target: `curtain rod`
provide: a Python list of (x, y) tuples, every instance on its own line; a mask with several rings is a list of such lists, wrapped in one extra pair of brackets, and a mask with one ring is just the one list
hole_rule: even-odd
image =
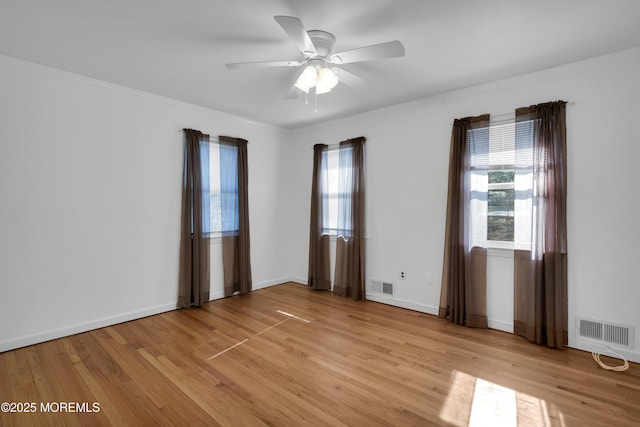
[[(490, 124), (503, 123), (509, 122), (511, 121), (515, 121), (515, 109), (511, 112), (496, 114), (490, 114)], [(573, 105), (576, 103), (574, 102), (566, 102), (566, 105)], [(450, 122), (450, 125), (453, 125), (453, 122)], [(494, 119), (494, 118), (499, 118), (495, 120)]]
[[(217, 136), (213, 136), (209, 135), (209, 141), (212, 142), (218, 143), (220, 142), (218, 137)], [(180, 130), (179, 132), (181, 135), (184, 134), (184, 130)], [(249, 141), (247, 141), (247, 144), (249, 145), (252, 143)]]
[[(513, 113), (507, 113), (496, 115), (490, 115), (490, 119), (489, 124), (492, 125), (505, 123), (514, 122), (515, 124), (515, 112)], [(494, 120), (494, 117), (502, 117), (504, 118)], [(448, 123), (452, 126), (453, 122)]]
[[(327, 144), (324, 145), (327, 145), (327, 150), (331, 151), (337, 149), (339, 149), (340, 145), (340, 143), (336, 143), (332, 144), (329, 145)], [(315, 144), (311, 146), (308, 148), (311, 150), (313, 150)]]

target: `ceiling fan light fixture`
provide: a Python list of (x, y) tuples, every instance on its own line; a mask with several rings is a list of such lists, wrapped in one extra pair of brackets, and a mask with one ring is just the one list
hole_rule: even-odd
[(307, 93), (308, 93), (310, 89), (316, 85), (318, 77), (318, 72), (315, 66), (309, 65), (305, 69), (296, 81), (295, 86), (299, 89)]
[(336, 74), (329, 68), (323, 68), (319, 71), (318, 75), (316, 87), (316, 93), (319, 94), (328, 93), (338, 84), (339, 80)]
[[(363, 80), (341, 68), (341, 65), (381, 59), (401, 57), (405, 56), (405, 48), (399, 40), (375, 44), (333, 53), (333, 48), (336, 40), (333, 34), (320, 30), (306, 30), (300, 19), (294, 16), (274, 16), (275, 20), (295, 44), (304, 57), (300, 60), (270, 61), (262, 61), (231, 63), (225, 64), (228, 69), (249, 68), (282, 67), (305, 67), (285, 96), (288, 99), (295, 98), (301, 91), (308, 95), (311, 91), (315, 95), (329, 92), (339, 83), (339, 75), (348, 86), (362, 85)], [(335, 68), (326, 68), (328, 64)]]

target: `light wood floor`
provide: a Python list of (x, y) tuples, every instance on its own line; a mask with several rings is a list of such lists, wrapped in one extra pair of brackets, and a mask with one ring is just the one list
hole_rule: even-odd
[[(633, 363), (627, 372), (608, 372), (596, 366), (589, 353), (573, 350), (557, 351), (534, 345), (504, 332), (463, 328), (428, 315), (371, 302), (357, 302), (290, 283), (253, 292), (249, 295), (210, 302), (202, 308), (171, 312), (0, 354), (0, 402), (36, 403), (37, 414), (0, 413), (0, 425), (109, 425), (126, 426), (186, 425), (275, 426), (327, 425), (332, 426), (416, 425), (477, 426), (623, 426), (640, 425), (640, 366)], [(100, 412), (43, 413), (40, 404), (54, 403), (49, 410), (59, 410), (59, 402), (98, 403)]]

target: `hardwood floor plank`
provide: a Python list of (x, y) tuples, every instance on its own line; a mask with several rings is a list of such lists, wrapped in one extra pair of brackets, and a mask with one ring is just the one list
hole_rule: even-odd
[(100, 413), (67, 412), (26, 414), (0, 413), (0, 426), (63, 425), (144, 426), (148, 425), (237, 426), (327, 425), (336, 426), (412, 425), (465, 427), (471, 425), (568, 426), (637, 426), (640, 419), (640, 366), (632, 362), (627, 372), (608, 372), (596, 366), (589, 353), (570, 349), (560, 351), (530, 344), (520, 337), (498, 331), (463, 328), (429, 315), (373, 302), (358, 302), (291, 283), (255, 291), (245, 296), (213, 301), (198, 309), (178, 310), (0, 354), (0, 402), (99, 402)]
[[(162, 422), (168, 425), (175, 424), (177, 420), (182, 425), (210, 425), (210, 418), (192, 400), (180, 392), (173, 382), (158, 377), (157, 370), (147, 363), (145, 359), (128, 345), (117, 340), (102, 339), (99, 343), (107, 353), (121, 366), (126, 374), (131, 380), (130, 391), (126, 393), (138, 405), (154, 412), (158, 411), (164, 415)], [(153, 405), (145, 405), (147, 398)]]

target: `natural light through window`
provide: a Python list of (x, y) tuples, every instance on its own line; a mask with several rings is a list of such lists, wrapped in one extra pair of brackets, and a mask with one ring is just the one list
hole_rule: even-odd
[(339, 149), (331, 149), (326, 152), (327, 172), (326, 183), (327, 181), (327, 187), (326, 191), (323, 195), (324, 204), (323, 205), (323, 229), (324, 234), (336, 235), (338, 223), (339, 185), (339, 176), (340, 172), (339, 165)]
[(515, 189), (514, 185), (515, 169), (515, 122), (510, 121), (505, 123), (491, 125), (489, 131), (489, 157), (487, 223), (487, 240), (495, 242), (514, 242), (514, 213)]
[(217, 141), (210, 140), (200, 142), (201, 164), (203, 179), (202, 185), (203, 189), (203, 229), (208, 237), (222, 237), (224, 233), (233, 233), (238, 231), (238, 179), (237, 174), (238, 148), (229, 144), (222, 144)]
[(458, 427), (467, 427), (502, 426), (507, 427), (523, 425), (531, 425), (549, 427), (566, 427), (563, 414), (553, 404), (549, 405), (546, 401), (459, 371), (453, 371), (451, 378), (452, 382), (448, 396), (439, 416), (444, 421)]
[(221, 214), (222, 210), (221, 203), (220, 167), (220, 147), (218, 143), (211, 142), (209, 145), (209, 182), (210, 188), (209, 192), (210, 214), (211, 233), (219, 234), (222, 230), (222, 225)]
[(471, 152), (471, 167), (469, 179), (470, 193), (469, 210), (470, 214), (471, 246), (489, 247), (507, 249), (526, 249), (529, 245), (532, 231), (531, 224), (532, 198), (534, 194), (532, 169), (533, 159), (531, 122), (511, 119), (498, 122), (493, 122), (487, 127), (474, 129), (468, 132), (468, 141)]

